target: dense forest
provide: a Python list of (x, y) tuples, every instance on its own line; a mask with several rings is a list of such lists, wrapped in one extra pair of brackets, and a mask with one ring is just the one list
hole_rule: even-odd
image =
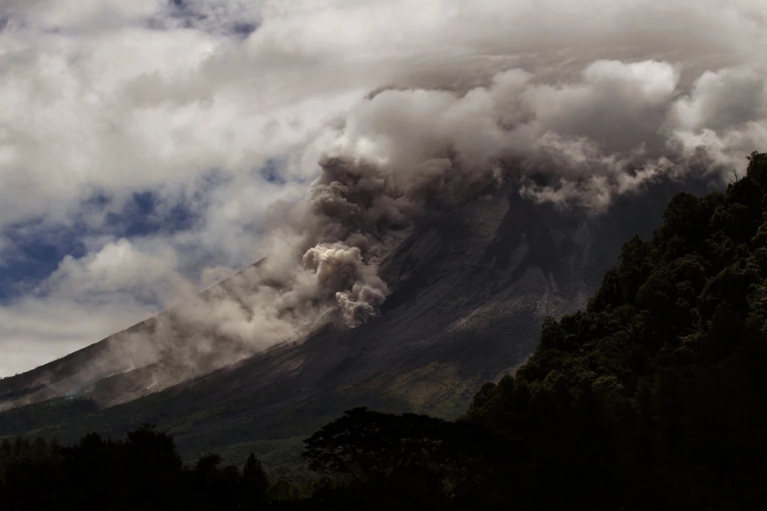
[(767, 154), (752, 153), (746, 175), (733, 181), (725, 191), (700, 198), (680, 193), (667, 205), (663, 225), (649, 241), (633, 238), (623, 247), (619, 266), (609, 271), (585, 311), (545, 322), (537, 351), (516, 374), (482, 386), (465, 416), (453, 422), (413, 414), (389, 415), (357, 407), (306, 439), (303, 465), (266, 472), (253, 455), (242, 468), (225, 466), (216, 454), (201, 455), (192, 465), (184, 465), (170, 436), (145, 425), (117, 441), (90, 434), (68, 448), (42, 439), (0, 443), (0, 509), (142, 509), (447, 509), (730, 510), (767, 509)]

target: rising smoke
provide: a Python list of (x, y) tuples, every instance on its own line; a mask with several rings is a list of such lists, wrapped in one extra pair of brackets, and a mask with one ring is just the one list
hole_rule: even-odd
[[(767, 10), (761, 2), (673, 2), (662, 8), (655, 1), (594, 2), (590, 5), (564, 1), (560, 10), (548, 11), (528, 3), (479, 2), (471, 13), (452, 2), (430, 2), (449, 13), (437, 37), (427, 29), (421, 41), (416, 22), (399, 13), (414, 50), (374, 57), (360, 68), (376, 80), (348, 111), (342, 112), (308, 137), (298, 160), (319, 155), (320, 174), (301, 203), (275, 205), (265, 223), (272, 227), (269, 257), (154, 321), (153, 332), (125, 333), (98, 365), (98, 376), (157, 363), (182, 368), (151, 390), (237, 360), (282, 342), (300, 341), (327, 323), (349, 329), (373, 318), (391, 290), (378, 274), (378, 266), (407, 236), (420, 214), (458, 202), (478, 186), (497, 179), (512, 183), (523, 198), (581, 210), (586, 214), (605, 214), (616, 195), (641, 192), (644, 185), (660, 179), (684, 179), (695, 173), (721, 184), (723, 175), (742, 168), (745, 154), (767, 147), (767, 68), (760, 54), (767, 40), (764, 22)], [(261, 27), (247, 41), (256, 53), (272, 51), (283, 32), (317, 14), (276, 10), (265, 13)], [(350, 6), (348, 24), (379, 11)], [(320, 14), (343, 23), (343, 9)], [(219, 69), (225, 59), (209, 62), (207, 69)], [(585, 22), (581, 10), (596, 14)], [(329, 76), (323, 87), (331, 87), (336, 80)], [(366, 37), (356, 33), (339, 37)], [(364, 49), (376, 48), (367, 40)]]
[[(442, 205), (458, 200), (471, 186), (495, 179), (516, 180), (520, 194), (530, 200), (583, 209), (585, 215), (604, 213), (615, 195), (640, 191), (644, 185), (662, 178), (685, 178), (692, 172), (705, 172), (716, 182), (754, 148), (764, 146), (767, 97), (764, 78), (745, 71), (724, 70), (704, 73), (688, 91), (680, 91), (679, 69), (671, 63), (654, 60), (631, 62), (600, 60), (588, 65), (574, 82), (542, 83), (533, 70), (513, 69), (494, 74), (488, 84), (463, 91), (389, 88), (359, 101), (336, 134), (336, 145), (327, 149), (319, 163), (322, 170), (307, 199), (292, 212), (293, 222), (284, 225), (282, 248), (249, 272), (247, 280), (234, 286), (237, 296), (218, 294), (192, 308), (188, 321), (203, 317), (214, 332), (238, 338), (257, 350), (284, 340), (299, 340), (327, 321), (351, 328), (372, 318), (390, 290), (377, 273), (377, 265), (404, 239), (418, 214), (438, 202)], [(724, 90), (738, 90), (743, 95), (734, 101)], [(532, 174), (545, 175), (544, 183), (526, 177)]]

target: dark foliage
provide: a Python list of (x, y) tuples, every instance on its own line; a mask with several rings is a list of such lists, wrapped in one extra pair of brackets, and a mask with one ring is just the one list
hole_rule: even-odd
[(323, 428), (306, 441), (305, 457), (310, 461), (310, 468), (335, 479), (326, 481), (323, 492), (315, 494), (315, 499), (334, 508), (357, 509), (362, 506), (372, 509), (441, 509), (460, 503), (473, 501), (479, 495), (491, 490), (492, 468), (503, 462), (502, 451), (503, 445), (492, 436), (472, 424), (449, 422), (421, 415), (405, 414), (398, 416), (369, 411), (364, 408), (357, 408), (346, 412), (344, 416)]
[(7, 440), (0, 444), (0, 509), (12, 511), (53, 509), (72, 510), (202, 510), (257, 509), (266, 506), (268, 485), (265, 473), (253, 455), (241, 472), (234, 466), (220, 467), (221, 458), (216, 455), (201, 456), (193, 467), (184, 467), (171, 436), (157, 431), (151, 425), (145, 425), (128, 433), (125, 440), (106, 439), (95, 433), (85, 436), (76, 445), (61, 448), (56, 442), (18, 440), (11, 442)]
[(715, 193), (699, 199), (686, 194), (677, 195), (666, 208), (664, 225), (646, 242), (636, 238), (624, 246), (619, 267), (607, 273), (586, 311), (546, 322), (536, 354), (516, 375), (483, 387), (465, 419), (507, 439), (522, 454), (504, 467), (514, 485), (500, 500), (530, 509), (764, 509), (767, 502), (767, 262), (767, 154), (752, 153), (746, 177), (731, 184), (724, 194)]

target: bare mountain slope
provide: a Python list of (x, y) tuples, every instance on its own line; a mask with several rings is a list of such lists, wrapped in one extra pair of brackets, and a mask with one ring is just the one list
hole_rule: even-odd
[[(188, 452), (215, 448), (236, 457), (239, 452), (263, 439), (272, 442), (261, 451), (279, 448), (281, 441), (306, 434), (351, 406), (364, 405), (390, 411), (414, 410), (450, 418), (462, 413), (480, 384), (514, 369), (534, 350), (543, 317), (577, 310), (597, 287), (605, 270), (614, 265), (621, 245), (635, 234), (647, 235), (659, 223), (663, 207), (678, 185), (658, 185), (647, 195), (622, 198), (607, 214), (591, 217), (525, 201), (509, 191), (490, 187), (456, 207), (423, 219), (409, 237), (381, 264), (381, 274), (392, 290), (378, 317), (350, 331), (327, 327), (304, 342), (278, 346), (201, 377), (155, 393), (147, 382), (173, 371), (171, 366), (157, 364), (99, 380), (91, 371), (85, 388), (77, 375), (117, 336), (29, 373), (0, 382), (0, 391), (8, 402), (20, 395), (45, 396), (35, 385), (44, 378), (55, 378), (49, 396), (68, 388), (69, 394), (94, 399), (99, 403), (115, 403), (146, 393), (146, 397), (103, 409), (79, 400), (53, 401), (0, 414), (0, 436), (33, 431), (70, 440), (89, 430), (118, 434), (142, 421), (154, 422), (174, 432), (181, 448)], [(152, 321), (138, 325), (133, 329), (152, 329)], [(225, 359), (214, 353), (211, 368)]]
[[(101, 406), (109, 406), (129, 401), (148, 393), (158, 391), (198, 375), (207, 373), (253, 354), (252, 348), (236, 340), (207, 332), (185, 322), (176, 309), (171, 309), (60, 359), (22, 374), (0, 380), (0, 410), (62, 396), (89, 396)], [(237, 280), (246, 269), (240, 274), (205, 291), (199, 296), (201, 300), (220, 294), (230, 294), (233, 280)]]

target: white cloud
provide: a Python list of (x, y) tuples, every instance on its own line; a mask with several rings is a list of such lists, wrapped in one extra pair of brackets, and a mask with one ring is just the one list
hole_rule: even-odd
[(730, 68), (715, 72), (707, 71), (695, 82), (691, 94), (675, 104), (675, 112), (679, 127), (691, 131), (706, 129), (720, 130), (729, 128), (737, 129), (746, 123), (759, 121), (767, 117), (767, 78), (752, 68)]
[[(49, 231), (81, 221), (90, 229), (86, 256), (66, 259), (38, 291), (0, 308), (4, 371), (19, 370), (76, 346), (83, 346), (169, 302), (261, 256), (280, 243), (263, 232), (282, 223), (275, 201), (294, 202), (305, 193), (322, 155), (331, 148), (379, 163), (387, 169), (380, 179), (410, 191), (442, 186), (450, 170), (444, 159), (446, 149), (456, 150), (466, 165), (483, 166), (498, 158), (521, 157), (531, 166), (555, 173), (559, 184), (543, 188), (527, 182), (524, 194), (561, 203), (579, 201), (596, 210), (607, 206), (613, 194), (631, 190), (657, 175), (679, 172), (678, 155), (693, 155), (703, 147), (713, 166), (733, 164), (767, 141), (764, 47), (767, 42), (767, 4), (760, 0), (681, 0), (663, 3), (652, 0), (565, 0), (546, 4), (530, 0), (344, 0), (266, 1), (184, 0), (181, 8), (164, 1), (7, 0), (0, 5), (0, 18), (9, 18), (0, 35), (0, 229), (33, 220)], [(146, 239), (118, 240), (108, 232), (105, 214), (121, 210), (135, 193), (149, 190), (160, 198), (160, 208), (180, 203), (196, 209), (196, 222), (186, 231), (154, 234)], [(272, 159), (281, 161), (278, 183), (253, 178), (253, 171)], [(111, 198), (102, 208), (83, 203), (95, 194)], [(0, 243), (0, 258), (9, 256), (15, 247), (6, 239)], [(223, 182), (213, 189), (206, 177), (214, 168)], [(238, 23), (259, 28), (251, 34), (234, 33)], [(370, 101), (360, 99), (371, 91), (392, 86)]]

